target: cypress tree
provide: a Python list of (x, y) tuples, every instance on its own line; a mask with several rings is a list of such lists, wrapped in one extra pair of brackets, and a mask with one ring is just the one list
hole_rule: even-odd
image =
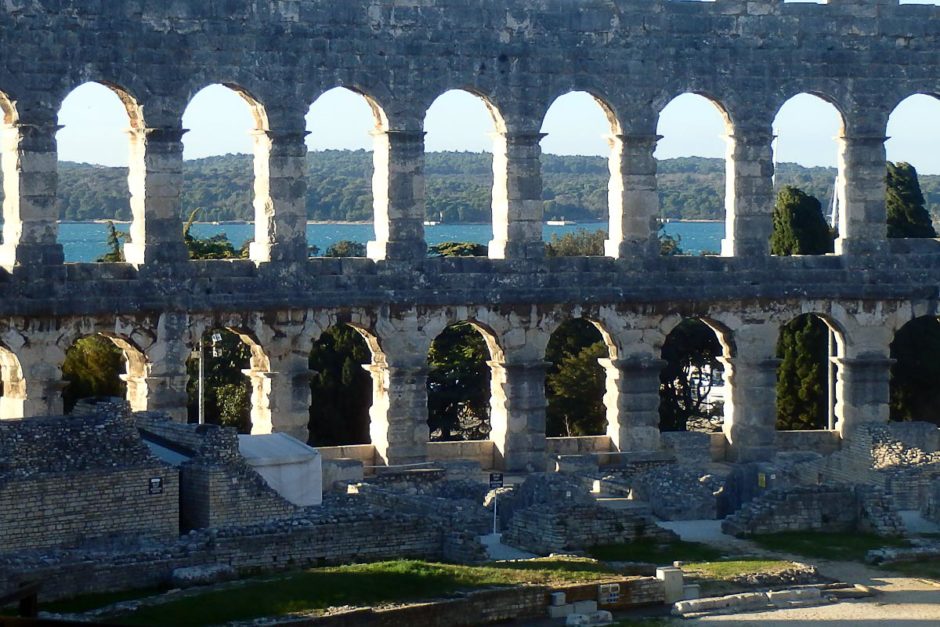
[(823, 216), (819, 200), (792, 186), (785, 186), (779, 191), (772, 216), (773, 230), (770, 242), (771, 255), (802, 255), (825, 254), (833, 251), (833, 235)]
[(888, 234), (888, 238), (932, 238), (938, 237), (925, 206), (925, 201), (920, 187), (916, 169), (908, 163), (900, 162), (896, 164), (887, 162), (887, 192), (886, 201)]

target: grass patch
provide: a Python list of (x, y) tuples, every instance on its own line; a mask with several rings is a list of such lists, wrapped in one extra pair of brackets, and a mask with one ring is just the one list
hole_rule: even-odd
[(703, 578), (719, 580), (730, 580), (739, 576), (760, 573), (776, 574), (793, 567), (793, 563), (785, 560), (771, 560), (754, 558), (711, 562), (695, 562), (684, 564), (682, 570), (688, 574)]
[(863, 561), (867, 551), (887, 547), (907, 547), (910, 543), (900, 538), (885, 538), (871, 534), (857, 533), (825, 533), (803, 532), (787, 532), (785, 533), (753, 536), (751, 539), (759, 545), (769, 550), (792, 553), (807, 557), (847, 561)]
[(371, 606), (449, 596), (460, 591), (499, 585), (545, 584), (551, 585), (611, 578), (611, 571), (602, 565), (587, 559), (566, 558), (535, 560), (522, 564), (511, 562), (475, 567), (404, 560), (313, 569), (279, 577), (245, 581), (242, 585), (220, 589), (140, 609), (136, 612), (114, 617), (114, 623), (144, 625), (165, 624), (182, 625), (201, 625), (319, 610), (342, 605)]
[(879, 566), (884, 570), (896, 572), (912, 577), (928, 579), (940, 581), (940, 563), (924, 561), (917, 561), (913, 562), (903, 562)]
[(42, 611), (58, 613), (81, 613), (120, 602), (137, 599), (162, 593), (163, 589), (153, 588), (147, 588), (117, 592), (89, 594), (63, 600), (41, 604)]
[(720, 559), (724, 556), (722, 551), (701, 543), (678, 541), (657, 544), (649, 542), (638, 541), (634, 542), (597, 546), (589, 550), (590, 555), (596, 559), (604, 561), (617, 561), (640, 562), (659, 564), (670, 564), (674, 561), (712, 561)]

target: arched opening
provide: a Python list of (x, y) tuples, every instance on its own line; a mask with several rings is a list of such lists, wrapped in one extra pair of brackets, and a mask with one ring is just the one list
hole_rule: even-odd
[(370, 443), (370, 410), (372, 406), (373, 380), (367, 369), (372, 363), (372, 353), (363, 335), (354, 327), (344, 324), (338, 324), (324, 331), (314, 344), (309, 359), (309, 365), (312, 373), (309, 442), (311, 446), (338, 446)]
[(134, 411), (146, 410), (146, 385), (147, 363), (144, 353), (123, 337), (101, 334), (94, 334), (79, 338), (67, 349), (62, 367), (63, 380), (67, 383), (62, 392), (63, 409), (66, 414), (70, 414), (79, 401), (103, 397), (125, 397)]
[(264, 395), (264, 390), (258, 390), (252, 373), (255, 369), (264, 372), (268, 370), (262, 362), (266, 361), (260, 347), (246, 335), (225, 327), (217, 327), (206, 331), (194, 347), (191, 355), (187, 362), (187, 414), (189, 423), (212, 424), (234, 427), (241, 433), (253, 432), (256, 404), (255, 394)]
[(267, 200), (267, 179), (269, 140), (262, 131), (267, 130), (267, 119), (261, 104), (241, 88), (230, 85), (212, 84), (195, 94), (184, 111), (182, 122), (187, 131), (183, 137), (184, 177), (182, 192), (183, 219), (193, 219), (195, 223), (189, 231), (191, 237), (216, 239), (217, 243), (230, 243), (222, 256), (248, 257), (248, 243), (256, 239), (251, 223), (258, 225), (257, 212), (265, 215)]
[[(135, 134), (128, 132), (142, 124), (140, 108), (126, 92), (117, 87), (90, 81), (77, 87), (63, 99), (58, 115), (59, 130), (56, 135), (58, 159), (57, 207), (59, 218), (67, 224), (58, 232), (65, 259), (72, 262), (123, 261), (121, 243), (129, 238), (129, 226), (133, 219), (143, 219), (133, 205), (142, 202), (142, 198), (134, 198), (142, 191), (133, 188), (129, 167), (138, 167), (137, 160), (142, 159)], [(109, 226), (101, 221), (118, 223), (117, 227)]]
[(431, 441), (486, 440), (491, 432), (491, 371), (488, 360), (492, 357), (484, 333), (471, 322), (461, 322), (446, 327), (434, 340), (428, 354), (429, 369), (427, 378), (428, 422)]
[(730, 358), (729, 350), (723, 343), (715, 329), (701, 319), (689, 318), (681, 321), (666, 337), (662, 350), (662, 359), (666, 362), (660, 374), (660, 431), (688, 431), (717, 432), (722, 428), (726, 395), (723, 358)]
[(620, 171), (621, 145), (619, 124), (611, 108), (600, 99), (586, 92), (576, 91), (562, 95), (553, 102), (546, 114), (540, 131), (546, 135), (541, 141), (542, 151), (541, 165), (543, 188), (545, 234), (549, 239), (548, 254), (554, 256), (577, 255), (604, 256), (604, 241), (607, 237), (609, 225), (614, 224), (619, 230), (621, 222), (613, 216), (619, 212), (623, 199), (623, 178)]
[(15, 125), (16, 121), (16, 111), (8, 96), (0, 92), (0, 138), (0, 199), (3, 203), (4, 228), (0, 230), (0, 244), (7, 240), (3, 231), (7, 229), (7, 224), (12, 224), (18, 217), (18, 209), (17, 204), (19, 195), (16, 152), (19, 132)]
[[(387, 127), (384, 113), (373, 100), (349, 89), (338, 87), (325, 92), (314, 101), (306, 116), (308, 135), (306, 141), (308, 152), (306, 215), (309, 221), (344, 224), (327, 227), (314, 226), (310, 234), (311, 252), (328, 256), (346, 256), (345, 252), (355, 252), (357, 256), (365, 256), (365, 244), (375, 238), (372, 179), (375, 171), (372, 134)], [(355, 243), (355, 247), (343, 245), (343, 241)]]
[(844, 118), (834, 105), (818, 96), (802, 93), (787, 100), (779, 110), (774, 120), (774, 183), (775, 203), (771, 241), (771, 253), (779, 255), (831, 253), (843, 203), (840, 192), (843, 173), (838, 170), (839, 139), (844, 135)]
[(940, 218), (940, 159), (935, 148), (940, 140), (940, 125), (928, 123), (940, 114), (940, 101), (935, 95), (915, 94), (901, 101), (890, 115), (887, 127), (886, 155), (888, 160), (887, 199), (886, 205), (888, 228), (888, 237), (936, 237), (936, 230), (933, 223)]
[(610, 353), (601, 333), (591, 322), (581, 318), (565, 321), (550, 337), (546, 351), (546, 361), (552, 363), (546, 374), (546, 436), (551, 437), (561, 437), (602, 435), (607, 432), (607, 411), (604, 401), (606, 386), (606, 374), (598, 359), (609, 358)]
[(890, 419), (896, 421), (924, 421), (940, 425), (940, 414), (937, 410), (940, 405), (940, 364), (940, 322), (936, 316), (923, 316), (910, 321), (898, 330), (890, 347), (890, 355), (894, 362), (891, 367), (890, 382)]
[(497, 222), (507, 220), (505, 213), (509, 208), (494, 205), (494, 165), (493, 152), (494, 134), (502, 130), (501, 118), (495, 108), (482, 97), (463, 90), (450, 90), (438, 97), (427, 110), (424, 123), (426, 159), (425, 163), (426, 201), (425, 231), (427, 241), (432, 246), (453, 239), (449, 234), (452, 226), (459, 224), (466, 240), (477, 245), (498, 239)]
[(666, 223), (662, 234), (678, 241), (679, 251), (685, 254), (718, 254), (721, 247), (721, 239), (730, 221), (727, 208), (732, 199), (729, 194), (726, 167), (730, 160), (729, 151), (732, 147), (728, 139), (733, 133), (730, 118), (725, 110), (715, 101), (699, 94), (685, 93), (671, 100), (660, 112), (656, 133), (661, 137), (654, 155), (658, 161), (657, 179), (660, 201), (661, 220)]
[(836, 388), (838, 377), (836, 360), (842, 353), (843, 339), (837, 329), (820, 316), (813, 314), (805, 314), (797, 317), (781, 327), (777, 345), (777, 358), (781, 360), (777, 370), (776, 403), (777, 408), (776, 429), (781, 430), (834, 430), (836, 423)]
[(21, 418), (24, 414), (24, 403), (26, 399), (26, 384), (21, 366), (15, 354), (5, 346), (0, 345), (0, 396), (0, 420), (6, 419)]

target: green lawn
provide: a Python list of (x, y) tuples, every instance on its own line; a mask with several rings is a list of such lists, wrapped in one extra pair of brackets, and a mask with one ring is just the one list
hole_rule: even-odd
[(726, 561), (692, 562), (684, 564), (682, 569), (685, 573), (703, 578), (715, 580), (730, 580), (739, 576), (758, 573), (765, 573), (772, 574), (782, 572), (794, 566), (792, 562), (784, 560), (774, 560), (754, 558), (747, 558)]
[(677, 541), (659, 544), (641, 541), (599, 546), (589, 549), (590, 555), (596, 559), (604, 561), (619, 561), (653, 563), (659, 565), (666, 565), (676, 561), (713, 561), (725, 557), (721, 551), (707, 545), (693, 542)]
[(910, 544), (902, 538), (886, 538), (864, 533), (827, 533), (805, 532), (787, 532), (778, 534), (760, 535), (749, 538), (759, 545), (770, 550), (791, 553), (811, 558), (847, 561), (863, 561), (867, 552), (874, 549), (889, 547), (906, 547)]
[(445, 597), (459, 591), (501, 585), (541, 584), (554, 585), (611, 578), (613, 572), (593, 560), (567, 558), (498, 563), (482, 567), (441, 564), (406, 560), (313, 569), (284, 576), (248, 580), (239, 585), (174, 600), (163, 604), (141, 608), (136, 612), (113, 617), (114, 623), (143, 625), (169, 624), (178, 625), (201, 625), (320, 610), (333, 606), (379, 606), (389, 603)]

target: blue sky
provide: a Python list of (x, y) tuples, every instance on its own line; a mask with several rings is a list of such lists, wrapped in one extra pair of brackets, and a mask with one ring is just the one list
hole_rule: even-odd
[[(127, 117), (117, 97), (105, 87), (88, 83), (74, 90), (63, 103), (58, 122), (64, 127), (58, 134), (60, 159), (107, 165), (127, 165)], [(189, 159), (221, 154), (250, 152), (252, 121), (245, 102), (230, 90), (216, 84), (201, 91), (192, 100), (184, 115), (184, 157)], [(813, 96), (799, 95), (784, 105), (775, 122), (777, 161), (813, 166), (835, 166), (840, 119), (834, 107)], [(724, 157), (726, 147), (724, 123), (716, 108), (704, 98), (687, 94), (676, 99), (662, 112), (658, 132), (663, 136), (656, 153), (659, 158), (686, 156)], [(940, 101), (927, 96), (915, 96), (903, 102), (893, 114), (888, 127), (888, 159), (913, 163), (921, 173), (940, 174)], [(427, 150), (490, 151), (493, 124), (481, 100), (464, 92), (447, 92), (430, 107), (425, 122)], [(585, 93), (573, 93), (558, 99), (547, 113), (542, 131), (548, 134), (542, 143), (544, 153), (606, 155), (609, 126), (599, 106)], [(307, 117), (310, 149), (370, 149), (373, 114), (363, 98), (344, 89), (331, 90), (313, 104)]]

